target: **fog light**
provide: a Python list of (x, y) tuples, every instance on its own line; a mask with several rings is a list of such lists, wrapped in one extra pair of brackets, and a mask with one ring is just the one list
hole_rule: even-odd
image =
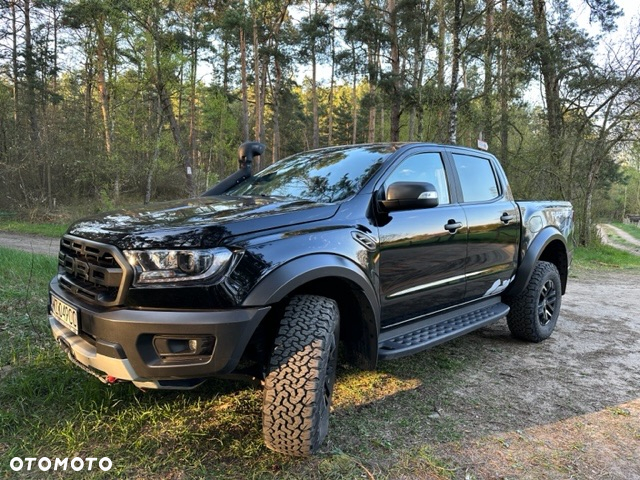
[(212, 337), (207, 336), (207, 337), (196, 338), (194, 339), (189, 339), (188, 345), (190, 353), (194, 355), (211, 355), (213, 348), (214, 341)]
[(211, 356), (214, 344), (214, 337), (210, 336), (195, 337), (185, 337), (179, 338), (164, 336), (155, 336), (153, 342), (154, 346), (157, 353), (160, 357), (166, 359), (180, 357), (203, 356)]

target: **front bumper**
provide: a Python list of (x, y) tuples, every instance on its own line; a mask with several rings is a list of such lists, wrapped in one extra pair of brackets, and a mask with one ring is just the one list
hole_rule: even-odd
[[(79, 332), (75, 333), (50, 314), (49, 320), (53, 335), (74, 362), (105, 381), (127, 380), (142, 388), (191, 388), (198, 385), (204, 378), (231, 373), (237, 365), (251, 337), (271, 307), (206, 311), (184, 311), (113, 309), (103, 309), (80, 302), (61, 290), (55, 278), (50, 284), (50, 292), (68, 304), (76, 308), (78, 312)], [(213, 341), (212, 347), (205, 352), (191, 355), (184, 353), (174, 355), (164, 347), (158, 348), (173, 341), (187, 343), (191, 339)]]

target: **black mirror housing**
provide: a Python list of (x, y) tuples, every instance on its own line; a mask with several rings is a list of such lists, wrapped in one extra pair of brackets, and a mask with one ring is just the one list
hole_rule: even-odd
[(421, 209), (437, 207), (439, 203), (437, 190), (431, 183), (425, 182), (395, 182), (388, 187), (386, 192), (385, 199), (380, 201), (382, 207), (386, 212), (395, 211)]

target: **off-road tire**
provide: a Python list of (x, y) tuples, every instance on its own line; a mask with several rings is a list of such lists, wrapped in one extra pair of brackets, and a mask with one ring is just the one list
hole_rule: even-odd
[(538, 261), (527, 286), (522, 293), (508, 302), (511, 308), (507, 318), (509, 328), (513, 336), (520, 339), (536, 343), (546, 339), (551, 335), (556, 325), (561, 305), (561, 281), (559, 273), (555, 265), (544, 261)]
[(339, 312), (337, 302), (325, 297), (312, 295), (302, 295), (292, 297), (284, 312), (274, 344), (264, 387), (263, 412), (263, 435), (266, 446), (275, 451), (294, 456), (306, 456), (315, 453), (325, 439), (328, 429), (331, 399), (336, 373), (339, 332)]

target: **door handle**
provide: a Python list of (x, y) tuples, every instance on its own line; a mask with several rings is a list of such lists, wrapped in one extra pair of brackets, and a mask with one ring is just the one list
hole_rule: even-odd
[(515, 215), (511, 215), (505, 212), (500, 218), (500, 219), (504, 224), (508, 224), (511, 221), (515, 219)]
[(444, 227), (449, 233), (454, 234), (458, 229), (462, 228), (463, 224), (453, 219), (450, 219)]

